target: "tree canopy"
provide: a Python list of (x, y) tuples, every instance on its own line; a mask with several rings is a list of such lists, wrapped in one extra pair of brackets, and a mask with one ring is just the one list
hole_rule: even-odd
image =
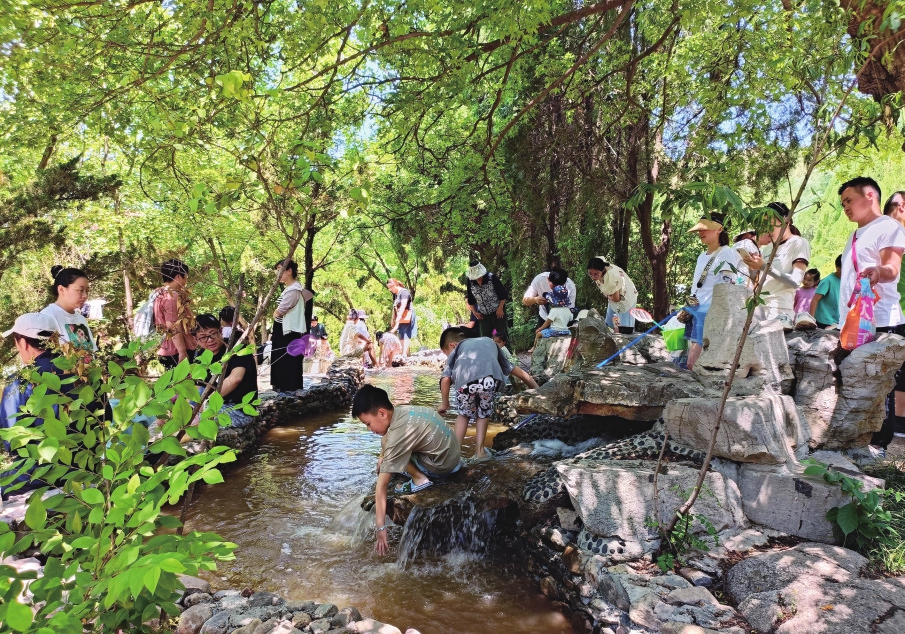
[(198, 309), (215, 310), (234, 298), (240, 274), (245, 274), (246, 314), (265, 307), (274, 263), (293, 253), (334, 333), (349, 305), (366, 308), (381, 321), (390, 318), (385, 278), (397, 277), (414, 290), (424, 309), (420, 327), (426, 345), (433, 345), (442, 322), (466, 319), (460, 278), (468, 258), (477, 254), (518, 293), (536, 273), (560, 261), (579, 284), (579, 304), (601, 304), (582, 273), (588, 257), (605, 253), (637, 280), (642, 304), (660, 316), (676, 298), (675, 285), (687, 281), (699, 247), (685, 232), (688, 219), (719, 209), (746, 223), (771, 199), (810, 205), (800, 223), (821, 267), (838, 253), (845, 226), (833, 218), (834, 184), (857, 172), (878, 175), (884, 187), (901, 189), (901, 98), (893, 89), (857, 91), (871, 67), (892, 68), (901, 34), (898, 1), (877, 13), (871, 4), (817, 0), (778, 3), (655, 0), (586, 2), (403, 0), (328, 2), (321, 0), (6, 0), (0, 3), (0, 209), (0, 255), (4, 260), (0, 320), (42, 305), (52, 263), (83, 266), (113, 315), (128, 315), (157, 283), (158, 262), (174, 255), (189, 262)]

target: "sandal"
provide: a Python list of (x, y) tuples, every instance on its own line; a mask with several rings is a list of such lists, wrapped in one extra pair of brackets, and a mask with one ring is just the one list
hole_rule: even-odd
[(423, 490), (433, 486), (433, 482), (429, 480), (427, 482), (420, 485), (415, 485), (411, 479), (403, 483), (396, 485), (394, 489), (394, 493), (399, 494), (412, 494)]

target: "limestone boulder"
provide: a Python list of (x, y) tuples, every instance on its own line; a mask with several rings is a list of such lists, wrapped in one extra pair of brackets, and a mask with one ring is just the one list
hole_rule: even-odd
[(558, 374), (537, 389), (528, 390), (506, 398), (507, 407), (514, 408), (518, 414), (528, 414), (535, 413), (566, 417), (576, 412), (575, 389), (578, 377), (570, 374)]
[(567, 356), (572, 340), (569, 336), (540, 338), (531, 356), (531, 375), (537, 377), (552, 377), (564, 371), (570, 362)]
[(617, 416), (631, 420), (656, 420), (661, 416), (667, 403), (678, 398), (698, 398), (706, 395), (704, 387), (689, 373), (680, 370), (670, 363), (656, 363), (636, 366), (620, 365), (585, 371), (576, 381), (573, 393), (578, 413), (606, 416)]
[[(743, 502), (744, 513), (750, 521), (788, 534), (823, 543), (835, 543), (837, 539), (832, 525), (825, 517), (827, 511), (834, 507), (841, 507), (850, 501), (850, 496), (844, 494), (839, 485), (827, 483), (821, 477), (805, 476), (802, 469), (795, 471), (783, 466), (774, 466), (746, 464), (740, 468), (738, 485)], [(862, 481), (864, 491), (880, 488), (885, 484), (882, 480), (853, 471), (844, 474)]]
[[(657, 544), (658, 532), (650, 523), (655, 518), (654, 505), (653, 471), (655, 463), (651, 461), (609, 460), (601, 461), (572, 460), (557, 464), (557, 469), (576, 511), (581, 518), (585, 529), (600, 537), (617, 539), (629, 545), (640, 544), (643, 551), (648, 552)], [(706, 516), (718, 531), (730, 527), (742, 527), (747, 525), (738, 488), (735, 483), (716, 472), (709, 472), (705, 479), (706, 492), (699, 497), (694, 507), (695, 513)], [(659, 517), (664, 523), (685, 500), (685, 493), (693, 488), (697, 475), (697, 469), (674, 464), (662, 465), (658, 480)], [(705, 527), (696, 520), (691, 529), (697, 533), (706, 533)]]
[[(793, 399), (789, 396), (765, 394), (760, 396), (732, 397), (727, 399), (714, 451), (715, 456), (739, 462), (774, 464), (795, 463), (807, 453), (808, 430)], [(677, 442), (705, 451), (709, 445), (719, 412), (720, 398), (686, 398), (670, 401), (664, 409), (663, 418), (671, 438)]]
[(646, 335), (642, 337), (639, 333), (631, 335), (613, 334), (612, 338), (619, 350), (637, 340), (639, 340), (630, 348), (622, 352), (615, 362), (631, 365), (643, 365), (649, 363), (672, 363), (672, 355), (666, 348), (663, 337), (658, 334)]
[(739, 610), (757, 632), (784, 634), (803, 632), (818, 632), (822, 634), (844, 634), (867, 631), (889, 634), (897, 634), (905, 630), (905, 579), (866, 579), (859, 576), (868, 560), (862, 556), (844, 548), (808, 543), (788, 550), (766, 553), (747, 558), (730, 569), (726, 576), (726, 590), (739, 602)]
[(578, 322), (578, 335), (579, 341), (575, 350), (576, 367), (586, 368), (591, 367), (615, 353), (618, 349), (613, 336), (613, 331), (605, 323), (605, 315), (601, 315), (596, 309), (591, 309), (585, 317)]
[[(732, 364), (747, 318), (747, 309), (745, 303), (751, 296), (751, 290), (744, 286), (725, 284), (714, 286), (713, 299), (705, 321), (703, 351), (692, 371), (706, 384), (718, 384), (726, 377)], [(762, 322), (752, 322), (740, 358), (733, 388), (736, 393), (757, 393), (764, 385), (769, 386), (778, 392), (791, 385), (793, 375), (782, 326), (778, 321), (770, 320)]]
[(348, 631), (357, 634), (402, 634), (398, 628), (372, 619), (364, 619), (350, 624), (346, 627)]
[(787, 334), (787, 342), (796, 379), (793, 397), (801, 409), (810, 429), (810, 448), (843, 449), (864, 446), (869, 442), (872, 433), (880, 429), (885, 411), (885, 398), (893, 386), (895, 373), (905, 361), (905, 339), (889, 333), (881, 334), (876, 340), (853, 351), (837, 366), (833, 358), (838, 342), (838, 332), (817, 330), (809, 332), (798, 332)]

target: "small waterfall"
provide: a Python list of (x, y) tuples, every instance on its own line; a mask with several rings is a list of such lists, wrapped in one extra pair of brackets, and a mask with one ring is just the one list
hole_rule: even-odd
[[(373, 536), (373, 527), (375, 516), (373, 511), (365, 511), (361, 506), (366, 495), (361, 495), (352, 499), (343, 506), (330, 523), (327, 530), (333, 533), (349, 536), (352, 547), (357, 547), (364, 543), (365, 539)], [(387, 522), (392, 524), (388, 517)]]
[(518, 511), (516, 504), (498, 506), (489, 509), (486, 503), (477, 503), (467, 497), (453, 498), (438, 506), (427, 508), (414, 506), (404, 526), (398, 549), (397, 565), (404, 570), (417, 556), (426, 553), (445, 554), (453, 551), (489, 554), (508, 537), (514, 534)]

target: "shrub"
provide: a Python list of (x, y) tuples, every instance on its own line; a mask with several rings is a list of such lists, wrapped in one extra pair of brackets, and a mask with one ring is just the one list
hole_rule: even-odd
[(832, 522), (844, 546), (864, 552), (868, 552), (879, 545), (894, 545), (898, 540), (899, 535), (892, 525), (892, 513), (883, 507), (885, 499), (895, 504), (901, 504), (905, 497), (901, 491), (876, 489), (866, 492), (862, 491), (862, 481), (844, 475), (813, 459), (803, 461), (807, 466), (804, 474), (822, 476), (826, 482), (839, 485), (844, 493), (850, 495), (850, 501), (841, 507), (833, 507), (826, 514), (826, 519)]
[[(43, 577), (31, 583), (37, 614), (17, 599), (26, 575), (18, 575), (10, 566), (0, 568), (0, 631), (76, 634), (87, 630), (151, 632), (144, 623), (162, 613), (176, 614), (180, 573), (192, 575), (216, 568), (216, 561), (232, 560), (234, 546), (213, 533), (193, 531), (181, 536), (181, 521), (163, 513), (164, 504), (176, 504), (194, 482), (214, 484), (224, 481), (218, 466), (236, 459), (233, 451), (221, 446), (190, 457), (178, 440), (183, 433), (194, 439), (215, 440), (219, 424), (228, 424), (228, 414), (219, 411), (224, 401), (214, 392), (207, 407), (194, 421), (191, 402), (199, 399), (195, 381), (222, 370), (221, 363), (212, 363), (209, 351), (193, 364), (183, 362), (150, 385), (136, 373), (140, 343), (117, 352), (122, 361), (94, 362), (86, 368), (65, 357), (56, 362), (63, 369), (77, 374), (62, 381), (58, 375), (31, 371), (27, 378), (36, 386), (15, 426), (0, 433), (18, 456), (18, 474), (33, 468), (32, 479), (45, 484), (30, 495), (25, 520), (27, 530), (19, 537), (4, 524), (0, 525), (0, 557), (18, 553), (37, 545), (46, 560)], [(161, 437), (151, 442), (148, 428), (134, 420), (138, 414), (164, 420)], [(67, 395), (59, 393), (63, 382), (73, 384)], [(248, 401), (241, 406), (248, 413), (256, 413)], [(0, 487), (9, 484), (16, 476), (0, 479)], [(172, 460), (158, 460), (160, 454), (170, 454)], [(31, 425), (40, 417), (44, 425)], [(170, 463), (153, 467), (153, 462)]]

